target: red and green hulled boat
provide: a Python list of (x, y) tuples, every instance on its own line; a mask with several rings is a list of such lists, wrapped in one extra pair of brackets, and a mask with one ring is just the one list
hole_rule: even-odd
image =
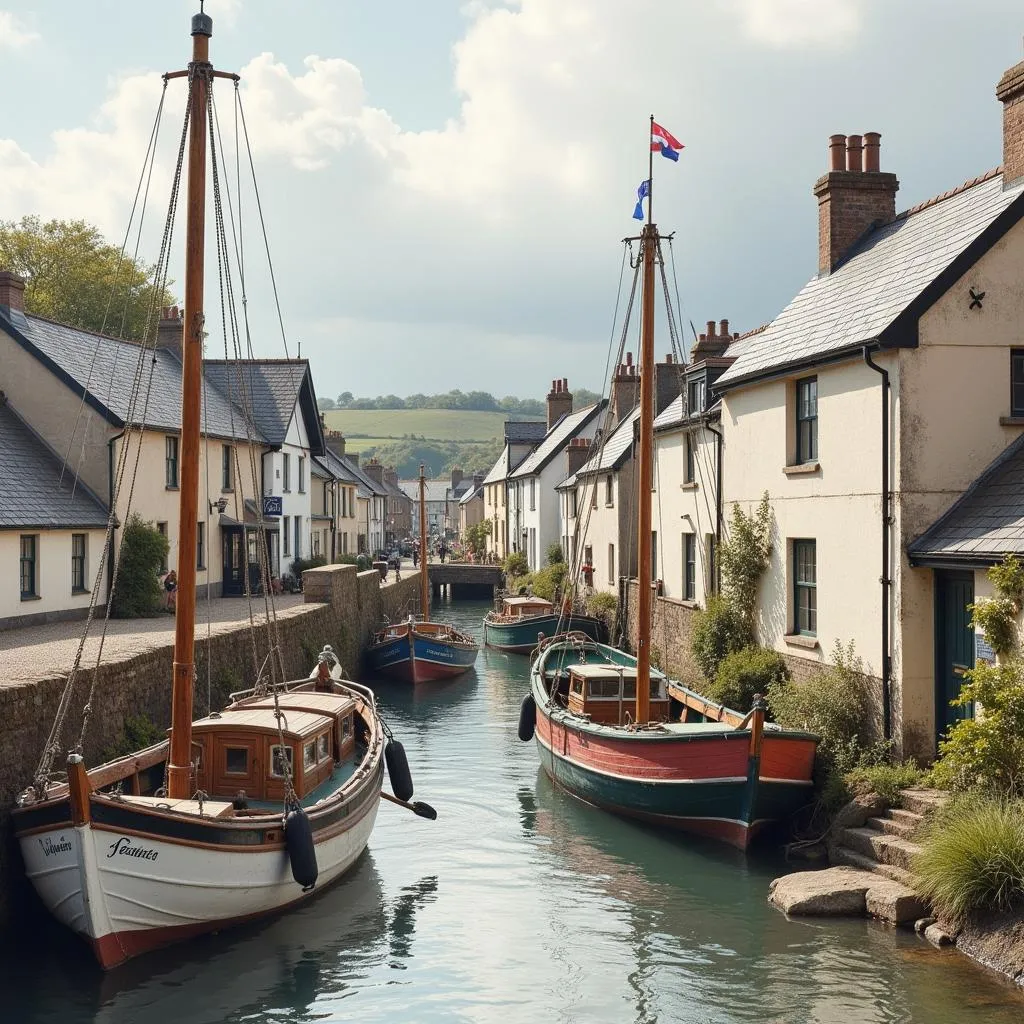
[(602, 619), (569, 610), (559, 614), (550, 601), (536, 596), (504, 596), (501, 609), (488, 612), (483, 621), (485, 646), (510, 653), (528, 654), (533, 651), (542, 637), (550, 637), (559, 632), (581, 632), (595, 640), (603, 640), (605, 636), (605, 625)]
[(655, 669), (649, 676), (649, 713), (637, 724), (637, 658), (577, 635), (556, 637), (542, 649), (531, 670), (531, 692), (525, 702), (524, 719), (532, 718), (541, 764), (555, 783), (590, 804), (625, 816), (722, 840), (744, 850), (767, 824), (786, 818), (810, 800), (817, 737), (807, 733), (786, 731), (764, 720), (763, 704), (746, 715), (715, 704), (669, 680)]

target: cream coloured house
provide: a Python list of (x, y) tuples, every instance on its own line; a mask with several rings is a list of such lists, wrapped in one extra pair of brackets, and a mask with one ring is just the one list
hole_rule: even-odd
[(796, 670), (828, 660), (834, 642), (852, 640), (874, 685), (880, 730), (905, 753), (928, 754), (956, 714), (947, 704), (975, 657), (966, 607), (974, 598), (974, 578), (923, 550), (908, 558), (908, 544), (927, 531), (971, 485), (978, 472), (1017, 439), (1024, 424), (1024, 290), (1019, 286), (1024, 270), (1024, 63), (1006, 73), (998, 89), (1004, 112), (1004, 165), (899, 215), (895, 212), (896, 176), (879, 170), (879, 135), (831, 137), (828, 170), (815, 185), (819, 216), (819, 272), (763, 332), (734, 346), (735, 363), (719, 378), (725, 455), (723, 502), (751, 509), (766, 490), (775, 516), (771, 565), (761, 584), (757, 626), (760, 640), (784, 653)]
[(542, 421), (506, 421), (504, 425), (504, 447), (501, 454), (483, 480), (483, 518), (491, 522), (491, 530), (487, 540), (487, 555), (502, 562), (511, 550), (509, 546), (507, 490), (509, 475), (543, 438), (546, 432), (546, 424)]
[[(181, 323), (176, 311), (165, 310), (155, 350), (46, 321), (24, 313), (24, 283), (14, 275), (0, 272), (0, 385), (17, 414), (67, 466), (67, 471), (103, 502), (114, 505), (118, 521), (123, 523), (131, 511), (157, 526), (169, 539), (168, 568), (175, 566), (179, 508), (180, 463)], [(260, 466), (265, 444), (262, 435), (214, 385), (204, 387), (200, 452), (197, 586), (218, 595), (235, 587), (241, 594), (245, 559), (255, 562), (256, 497), (260, 494)], [(127, 427), (130, 422), (146, 424), (145, 429)], [(140, 396), (132, 409), (133, 392)]]

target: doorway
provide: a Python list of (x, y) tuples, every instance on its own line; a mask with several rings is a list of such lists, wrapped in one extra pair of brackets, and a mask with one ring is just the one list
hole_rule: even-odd
[(223, 567), (222, 584), (222, 596), (242, 596), (244, 592), (244, 570), (245, 562), (243, 548), (243, 529), (239, 527), (222, 526), (222, 563)]
[(942, 738), (956, 722), (974, 715), (973, 705), (951, 706), (950, 702), (959, 696), (965, 673), (975, 667), (975, 635), (968, 606), (974, 602), (974, 578), (971, 572), (944, 570), (935, 570), (935, 626), (936, 730), (938, 738)]

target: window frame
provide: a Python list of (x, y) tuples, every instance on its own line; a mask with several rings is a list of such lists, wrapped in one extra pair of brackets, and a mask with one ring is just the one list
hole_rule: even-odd
[[(225, 745), (223, 749), (224, 751), (224, 775), (229, 776), (247, 777), (251, 774), (250, 759), (250, 750), (248, 746), (229, 746)], [(233, 752), (236, 753), (240, 752), (245, 755), (245, 766), (244, 770), (240, 770), (232, 769), (229, 765), (229, 754)]]
[[(1024, 348), (1011, 348), (1010, 353), (1010, 415), (1014, 418), (1024, 418)], [(1016, 401), (1015, 392), (1019, 387), (1022, 393), (1020, 402)], [(1020, 380), (1017, 379), (1018, 363), (1020, 371)]]
[[(87, 578), (88, 535), (84, 533), (71, 533), (71, 584), (72, 594), (79, 594), (88, 593)], [(81, 553), (76, 552), (76, 546), (80, 541), (81, 547)]]
[(180, 472), (180, 450), (179, 437), (175, 435), (165, 435), (165, 490), (179, 490)]
[[(797, 379), (794, 383), (795, 409), (795, 444), (794, 453), (796, 465), (805, 465), (817, 462), (819, 455), (818, 410), (818, 379), (817, 375)], [(804, 411), (803, 393), (809, 394), (813, 386), (813, 412)], [(805, 440), (803, 427), (807, 424), (807, 436)], [(809, 410), (811, 404), (808, 400), (807, 406)]]
[(704, 376), (700, 375), (687, 380), (687, 416), (703, 413), (706, 402), (706, 380)]
[(222, 481), (221, 488), (222, 492), (230, 493), (234, 491), (234, 475), (233, 446), (226, 444), (222, 446)]
[(291, 553), (290, 547), (291, 533), (291, 515), (286, 515), (282, 517), (282, 556), (289, 556)]
[(305, 457), (300, 455), (297, 462), (298, 482), (298, 493), (306, 493), (305, 478)]
[(291, 478), (290, 453), (282, 453), (282, 491), (286, 493), (291, 493)]
[[(38, 571), (39, 551), (39, 534), (21, 534), (19, 545), (19, 581), (20, 597), (22, 601), (39, 599), (39, 575)], [(26, 590), (26, 566), (28, 566), (30, 575), (30, 588)], [(26, 541), (32, 553), (26, 555)]]
[(287, 760), (290, 772), (294, 775), (294, 749), (292, 745), (287, 743), (282, 746), (280, 743), (271, 744), (269, 762), (269, 773), (271, 778), (276, 779), (285, 779), (285, 774), (283, 771), (279, 772), (276, 770), (275, 757), (276, 752), (283, 750), (285, 753), (285, 760)]
[(683, 580), (684, 600), (696, 601), (696, 533), (683, 533)]
[[(810, 637), (817, 637), (817, 599), (816, 595), (817, 581), (816, 539), (806, 538), (792, 539), (793, 577), (793, 634)], [(801, 552), (810, 550), (813, 580), (801, 579)], [(806, 624), (802, 621), (801, 606), (801, 595), (806, 592), (808, 599), (806, 605), (807, 617)]]
[(609, 585), (614, 585), (616, 581), (615, 570), (615, 544), (610, 542), (608, 545), (608, 577), (607, 581)]
[(614, 507), (614, 481), (613, 474), (607, 474), (605, 477), (605, 505), (608, 509)]
[(695, 447), (693, 439), (689, 430), (687, 430), (684, 440), (685, 446), (684, 483), (691, 483), (695, 482)]
[(196, 547), (196, 570), (206, 570), (206, 522), (201, 520), (197, 522)]
[(651, 581), (653, 582), (659, 579), (657, 562), (658, 550), (658, 530), (651, 530), (651, 573), (652, 571)]

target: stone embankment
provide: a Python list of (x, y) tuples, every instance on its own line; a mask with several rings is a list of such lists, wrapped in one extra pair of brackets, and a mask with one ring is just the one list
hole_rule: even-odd
[(822, 870), (798, 872), (775, 879), (769, 889), (769, 900), (790, 916), (869, 916), (897, 926), (911, 926), (935, 947), (955, 946), (964, 954), (1024, 986), (1024, 913), (985, 915), (969, 921), (959, 929), (930, 915), (928, 904), (918, 896), (912, 867), (921, 847), (916, 840), (927, 817), (943, 806), (946, 796), (933, 790), (911, 789), (901, 793), (901, 808), (889, 808), (881, 798), (871, 795), (857, 797), (840, 812), (832, 826), (828, 844), (831, 867)]
[[(304, 603), (283, 609), (277, 615), (276, 637), (288, 678), (306, 677), (325, 643), (331, 643), (348, 673), (355, 675), (372, 632), (386, 620), (397, 621), (416, 608), (420, 574), (412, 571), (399, 582), (382, 585), (376, 570), (359, 573), (354, 565), (331, 565), (304, 573)], [(162, 730), (169, 726), (173, 649), (168, 632), (142, 629), (135, 635), (122, 634), (94, 671), (95, 655), (88, 652), (76, 684), (60, 744), (62, 749), (73, 747), (81, 731), (83, 707), (91, 690), (92, 711), (83, 749), (87, 765), (94, 765), (122, 741), (127, 720), (144, 716)], [(20, 672), (15, 681), (0, 681), (0, 933), (9, 928), (21, 910), (32, 906), (18, 851), (11, 832), (9, 812), (20, 792), (30, 784), (55, 716), (71, 665), (69, 657), (61, 673), (46, 669), (32, 679)], [(219, 623), (207, 642), (204, 626), (196, 629), (196, 715), (206, 713), (208, 677), (214, 708), (222, 706), (229, 692), (251, 685), (255, 677), (255, 660), (263, 661), (270, 644), (267, 628), (258, 613), (254, 644), (243, 599), (238, 599), (240, 611), (238, 624)], [(5, 634), (5, 659), (17, 657), (17, 633)], [(82, 628), (80, 623), (65, 623), (69, 635)], [(38, 653), (25, 650), (25, 659), (38, 658)], [(254, 613), (262, 610), (262, 599), (254, 602)]]

